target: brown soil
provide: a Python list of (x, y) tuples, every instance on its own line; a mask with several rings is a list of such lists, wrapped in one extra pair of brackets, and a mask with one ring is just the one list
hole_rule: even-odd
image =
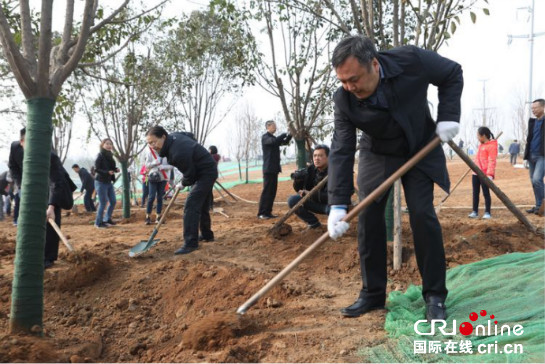
[[(386, 310), (375, 311), (355, 319), (343, 319), (337, 310), (353, 302), (361, 287), (355, 223), (341, 240), (327, 242), (240, 318), (235, 313), (236, 309), (321, 235), (326, 229), (305, 231), (305, 224), (293, 217), (287, 220), (293, 231), (277, 240), (268, 232), (275, 220), (257, 220), (257, 204), (217, 202), (229, 218), (216, 213), (212, 219), (217, 241), (202, 244), (199, 250), (186, 256), (174, 256), (172, 252), (182, 244), (182, 195), (156, 237), (162, 240), (151, 251), (131, 260), (127, 251), (141, 240), (147, 240), (154, 227), (144, 225), (145, 210), (133, 207), (131, 218), (109, 229), (99, 231), (92, 226), (94, 216), (83, 213), (63, 217), (62, 229), (78, 252), (77, 256), (69, 255), (62, 245), (59, 261), (44, 274), (44, 338), (0, 335), (0, 361), (117, 362), (353, 362), (366, 360), (356, 355), (359, 348), (383, 343), (387, 334), (383, 328)], [(469, 175), (443, 206), (439, 214), (443, 229), (448, 268), (511, 252), (529, 252), (544, 248), (543, 238), (528, 232), (507, 209), (492, 209), (493, 220), (467, 219), (471, 202), (471, 185)], [(0, 333), (8, 332), (16, 228), (6, 221), (0, 223)], [(531, 205), (533, 197), (527, 170), (512, 168), (506, 160), (498, 162), (497, 184), (518, 205)], [(401, 271), (389, 270), (388, 290), (403, 291), (411, 284), (420, 284), (407, 214), (403, 215), (403, 262)], [(235, 186), (233, 193), (255, 202), (259, 197), (261, 184)], [(467, 169), (458, 159), (448, 163), (453, 185)], [(292, 190), (290, 182), (281, 182), (276, 201), (286, 201)], [(527, 215), (532, 223), (543, 227), (543, 218)], [(277, 204), (274, 212), (281, 215), (289, 208), (284, 204)], [(436, 188), (437, 204), (445, 193)], [(500, 207), (500, 201), (493, 196), (493, 207)], [(120, 219), (121, 211), (117, 209), (114, 218)], [(284, 167), (286, 175), (293, 167)], [(389, 267), (392, 260), (389, 246)]]

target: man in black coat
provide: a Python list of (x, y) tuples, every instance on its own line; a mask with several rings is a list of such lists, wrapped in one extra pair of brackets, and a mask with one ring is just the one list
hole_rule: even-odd
[[(331, 209), (328, 221), (329, 235), (337, 240), (348, 228), (348, 223), (340, 221), (346, 215), (353, 186), (353, 170), (357, 128), (363, 131), (360, 146), (358, 176), (359, 198), (363, 199), (437, 135), (444, 141), (449, 141), (459, 132), (460, 100), (463, 84), (462, 70), (460, 65), (433, 52), (409, 46), (378, 53), (370, 39), (362, 36), (351, 36), (342, 40), (333, 51), (332, 64), (342, 85), (334, 94), (335, 112), (335, 127), (330, 156), (328, 187)], [(445, 258), (441, 228), (433, 207), (433, 188), (435, 183), (448, 192), (450, 187), (444, 151), (438, 146), (402, 178), (406, 201), (410, 212), (410, 222), (413, 233), (416, 257), (423, 283), (423, 297), (426, 303), (426, 316), (428, 320), (446, 318), (445, 300), (447, 295)], [(344, 316), (355, 317), (371, 310), (384, 307), (386, 296), (386, 233), (384, 213), (388, 193), (384, 193), (359, 215), (358, 228), (358, 246), (363, 287), (355, 304), (340, 310)], [(433, 121), (428, 106), (427, 93), (429, 84), (437, 85), (439, 99), (437, 124)]]
[(4, 196), (8, 196), (8, 191), (10, 183), (11, 183), (10, 176), (8, 176), (8, 171), (6, 171), (0, 174), (0, 221), (4, 221)]
[[(197, 249), (199, 240), (204, 241), (214, 241), (214, 234), (212, 230), (209, 209), (213, 186), (218, 176), (217, 165), (209, 152), (194, 139), (186, 133), (173, 133), (169, 134), (160, 126), (156, 126), (147, 131), (146, 138), (148, 145), (159, 153), (160, 157), (167, 157), (168, 163), (178, 169), (183, 175), (181, 186), (176, 187), (193, 186), (185, 202), (184, 215), (184, 245), (179, 249), (174, 254), (187, 254)], [(199, 237), (199, 226), (201, 233)]]
[(527, 142), (524, 155), (524, 160), (528, 160), (530, 177), (534, 193), (535, 203), (534, 207), (526, 211), (530, 213), (538, 214), (544, 198), (545, 152), (545, 112), (545, 99), (537, 99), (532, 102), (531, 108), (535, 118), (529, 118), (528, 129)]
[[(61, 162), (60, 158), (53, 152), (51, 152), (49, 176), (49, 195), (48, 206), (46, 212), (46, 220), (53, 219), (60, 229), (61, 223), (61, 209), (71, 209), (73, 204), (73, 199), (72, 192), (77, 188), (69, 177)], [(59, 236), (49, 222), (46, 222), (46, 237), (44, 251), (44, 269), (50, 268), (58, 258), (59, 240)], [(13, 169), (22, 171), (25, 142), (25, 134), (22, 130), (20, 144), (21, 148), (20, 159), (14, 160), (14, 164), (10, 165), (10, 169), (14, 167)], [(20, 184), (23, 179), (19, 179)]]
[(84, 201), (84, 205), (87, 212), (92, 212), (96, 211), (96, 208), (92, 198), (92, 196), (95, 190), (94, 184), (94, 180), (90, 173), (84, 168), (80, 168), (78, 164), (73, 164), (72, 169), (79, 175), (82, 185), (80, 191), (82, 193), (85, 189)]
[(22, 128), (20, 131), (20, 137), (19, 141), (15, 141), (11, 143), (8, 165), (13, 181), (15, 185), (16, 192), (14, 195), (14, 203), (13, 224), (17, 226), (17, 222), (19, 213), (20, 193), (22, 177), (23, 163), (24, 150), (23, 149), (22, 142), (24, 141), (26, 133), (26, 128)]
[[(77, 186), (72, 181), (65, 170), (59, 157), (53, 152), (51, 152), (49, 181), (50, 183), (48, 207), (46, 213), (47, 219), (53, 219), (58, 226), (61, 227), (61, 209), (71, 209), (73, 205), (73, 198), (72, 193), (76, 190)], [(44, 255), (44, 268), (46, 269), (52, 266), (58, 257), (59, 243), (59, 236), (50, 223), (46, 223), (46, 239)]]
[[(293, 195), (288, 198), (288, 205), (291, 209), (295, 205), (328, 175), (328, 163), (329, 147), (326, 145), (319, 145), (314, 148), (313, 155), (313, 164), (302, 170), (299, 170), (292, 174), (293, 186), (297, 194)], [(295, 211), (296, 215), (308, 224), (308, 229), (316, 229), (322, 225), (314, 213), (327, 215), (329, 213), (327, 181), (324, 186), (313, 194), (304, 204)]]
[(292, 136), (286, 133), (283, 133), (277, 137), (273, 136), (276, 131), (276, 124), (273, 120), (269, 120), (265, 124), (267, 131), (262, 137), (263, 163), (263, 188), (259, 203), (258, 216), (259, 219), (269, 219), (277, 217), (272, 212), (273, 204), (276, 196), (278, 180), (278, 175), (281, 171), (280, 158), (280, 146), (289, 144)]

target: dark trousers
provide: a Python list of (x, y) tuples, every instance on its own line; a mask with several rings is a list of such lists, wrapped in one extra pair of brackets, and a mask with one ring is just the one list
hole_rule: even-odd
[[(313, 201), (309, 199), (300, 207), (295, 211), (295, 214), (309, 225), (316, 225), (320, 223), (318, 219), (313, 213), (328, 215), (329, 211), (329, 207), (327, 204), (323, 204)], [(288, 205), (290, 209), (297, 204), (303, 197), (299, 195), (293, 195), (288, 198)]]
[(84, 201), (84, 205), (87, 212), (92, 212), (96, 211), (95, 203), (94, 202), (92, 196), (94, 191), (94, 187), (91, 189), (87, 189), (85, 190)]
[(16, 224), (18, 220), (19, 211), (20, 203), (20, 190), (14, 197), (14, 205), (13, 218), (13, 222)]
[(514, 153), (511, 153), (510, 156), (510, 163), (512, 164), (516, 164), (517, 160), (517, 158), (518, 154)]
[(161, 214), (163, 202), (163, 198), (165, 191), (166, 181), (159, 182), (149, 182), (149, 193), (146, 213), (149, 214), (152, 212), (153, 206), (156, 197), (157, 195), (157, 204), (156, 209), (157, 215)]
[[(446, 282), (446, 266), (441, 227), (436, 215), (433, 203), (433, 194), (434, 182), (418, 168), (414, 168), (401, 178), (410, 215), (410, 224), (413, 234), (415, 253), (418, 267), (422, 278), (423, 288), (422, 293), (424, 298), (429, 294), (445, 299), (447, 295)], [(363, 285), (360, 296), (375, 302), (383, 304), (386, 297), (387, 273), (387, 256), (385, 210), (388, 193), (385, 193), (380, 200), (374, 201), (359, 215), (358, 228), (358, 247), (360, 258), (360, 265)], [(361, 184), (365, 178), (365, 167), (362, 168), (360, 160), (358, 184), (360, 193), (360, 201), (365, 197), (365, 189)]]
[(263, 188), (259, 204), (258, 216), (261, 215), (271, 215), (274, 201), (276, 196), (277, 191), (278, 179), (278, 173), (263, 173)]
[(141, 205), (143, 208), (146, 203), (147, 198), (149, 194), (149, 186), (148, 182), (142, 182), (142, 200)]
[(473, 197), (473, 211), (478, 212), (479, 204), (479, 197), (481, 186), (482, 188), (483, 194), (485, 202), (485, 212), (490, 213), (491, 209), (491, 198), (488, 186), (481, 182), (480, 178), (476, 175), (472, 175)]
[(210, 206), (210, 198), (212, 189), (216, 179), (216, 176), (201, 176), (192, 187), (185, 203), (184, 214), (184, 244), (191, 247), (198, 247), (199, 228), (204, 239), (214, 239), (214, 234), (211, 229)]
[[(60, 239), (57, 233), (48, 221), (46, 229), (46, 238), (44, 254), (44, 260), (53, 262), (58, 259), (59, 241)], [(61, 208), (56, 206), (54, 210), (55, 214), (55, 221), (59, 228), (61, 227)]]

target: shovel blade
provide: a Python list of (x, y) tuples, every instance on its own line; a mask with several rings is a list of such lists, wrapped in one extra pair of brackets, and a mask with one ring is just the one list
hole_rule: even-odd
[(150, 249), (159, 242), (159, 239), (155, 239), (150, 241), (146, 240), (140, 242), (132, 248), (130, 249), (129, 254), (130, 257), (134, 257), (139, 255), (149, 250)]

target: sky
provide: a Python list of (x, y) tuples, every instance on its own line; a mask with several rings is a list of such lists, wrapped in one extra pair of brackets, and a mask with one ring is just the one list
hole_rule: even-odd
[[(529, 39), (515, 39), (508, 45), (508, 35), (522, 35), (530, 33), (530, 23), (528, 9), (520, 9), (531, 5), (532, 0), (489, 0), (490, 16), (485, 16), (481, 10), (475, 9), (477, 16), (476, 25), (471, 22), (468, 14), (462, 18), (462, 23), (449, 42), (443, 45), (439, 53), (460, 63), (464, 72), (464, 91), (462, 97), (462, 138), (473, 138), (474, 132), (480, 124), (483, 105), (483, 83), (485, 86), (487, 117), (496, 120), (498, 130), (494, 132), (504, 131), (504, 142), (513, 138), (513, 110), (516, 99), (528, 93), (529, 67)], [(280, 101), (256, 86), (249, 89), (239, 101), (240, 104), (247, 102), (254, 107), (257, 116), (265, 120), (273, 118), (281, 110)], [(545, 54), (545, 35), (534, 38), (533, 87), (533, 99), (545, 97), (545, 69), (543, 61)], [(86, 126), (84, 121), (78, 120), (75, 129), (75, 140), (69, 155), (71, 159), (89, 155), (94, 156), (98, 151), (97, 141), (92, 141), (90, 145), (85, 145)], [(213, 144), (218, 146), (220, 154), (229, 155), (228, 149), (229, 141), (225, 139), (226, 131), (232, 128), (235, 122), (236, 106), (233, 113), (208, 137), (207, 146)], [(167, 14), (175, 14), (196, 9), (208, 2), (204, 0), (175, 0), (167, 8)], [(535, 33), (545, 33), (545, 25), (537, 14), (545, 14), (545, 0), (535, 0)], [(6, 128), (3, 140), (17, 140), (20, 125), (11, 125)], [(0, 171), (5, 170), (5, 163), (8, 159), (9, 145), (2, 145), (0, 149)], [(432, 103), (437, 102), (434, 88), (430, 88), (429, 98)]]

